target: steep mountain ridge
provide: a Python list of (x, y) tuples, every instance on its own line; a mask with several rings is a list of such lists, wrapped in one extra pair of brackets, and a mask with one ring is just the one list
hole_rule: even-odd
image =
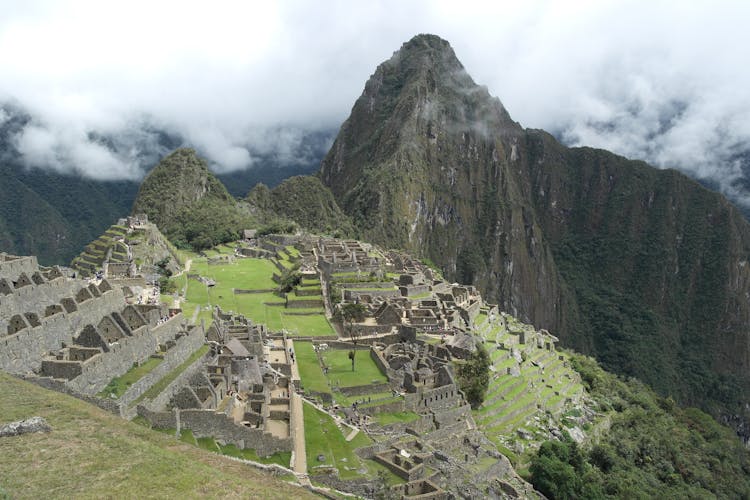
[(320, 176), (358, 226), (361, 237), (387, 246), (401, 247), (434, 260), (455, 280), (476, 284), (490, 300), (497, 300), (501, 308), (556, 333), (567, 344), (598, 356), (609, 369), (643, 378), (663, 393), (716, 411), (735, 412), (750, 398), (748, 333), (750, 284), (750, 228), (738, 210), (723, 198), (677, 172), (655, 169), (604, 151), (583, 148), (567, 149), (543, 131), (525, 130), (512, 120), (500, 102), (470, 79), (447, 42), (433, 35), (419, 35), (406, 43), (374, 72), (322, 164)]
[(206, 161), (198, 157), (194, 149), (181, 148), (176, 150), (166, 157), (144, 178), (133, 206), (133, 213), (144, 213), (159, 227), (168, 223), (183, 209), (199, 203), (202, 199), (213, 200), (220, 202), (232, 202), (233, 199), (224, 186), (208, 169)]
[[(511, 119), (500, 103), (468, 76), (447, 42), (431, 35), (423, 35), (408, 41), (391, 59), (380, 65), (365, 87), (322, 165), (321, 178), (332, 190), (344, 210), (357, 222), (363, 239), (428, 256), (458, 280), (479, 285), (492, 300), (500, 300), (503, 309), (551, 325), (560, 325), (562, 306), (548, 307), (560, 301), (559, 284), (550, 250), (534, 217), (534, 208), (524, 193), (523, 181), (510, 165), (523, 129)], [(507, 262), (533, 259), (538, 270), (522, 265), (504, 272), (497, 272)]]

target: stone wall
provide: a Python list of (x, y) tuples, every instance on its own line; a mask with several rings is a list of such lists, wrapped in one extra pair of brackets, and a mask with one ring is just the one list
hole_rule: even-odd
[(205, 338), (201, 327), (195, 327), (187, 334), (178, 339), (175, 346), (167, 351), (162, 362), (151, 371), (128, 388), (128, 390), (121, 396), (119, 400), (124, 406), (128, 406), (157, 382), (186, 360), (198, 349), (204, 344)]
[(463, 422), (471, 418), (471, 409), (468, 404), (452, 409), (444, 409), (435, 412), (434, 419), (439, 429), (458, 423)]
[[(156, 339), (159, 344), (163, 344), (168, 340), (174, 339), (177, 333), (182, 329), (183, 323), (186, 323), (186, 319), (182, 313), (178, 313), (170, 318), (166, 321), (151, 328), (151, 330)], [(200, 326), (196, 327), (200, 329)]]
[(381, 297), (385, 298), (390, 297), (401, 297), (401, 291), (397, 289), (367, 290), (363, 289), (351, 289), (345, 288), (343, 296), (346, 301), (354, 301), (360, 298), (361, 296), (366, 295), (373, 297)]
[(386, 392), (391, 390), (389, 383), (375, 383), (373, 384), (363, 385), (347, 387), (339, 387), (337, 388), (340, 392), (346, 396), (357, 396), (376, 393)]
[(462, 394), (453, 383), (433, 389), (429, 389), (416, 393), (410, 393), (406, 394), (406, 404), (409, 409), (419, 412), (427, 408), (434, 410), (450, 408), (454, 407), (457, 401), (461, 401)]
[(167, 429), (177, 429), (178, 426), (177, 421), (177, 410), (171, 411), (162, 411), (164, 412), (153, 411), (144, 405), (137, 405), (137, 414), (147, 420), (153, 428), (162, 430)]
[[(98, 324), (102, 317), (122, 309), (125, 299), (120, 289), (105, 291), (99, 298), (91, 298), (75, 305), (77, 309), (70, 312), (62, 311), (47, 317), (39, 317), (40, 326), (34, 327), (28, 327), (12, 335), (0, 337), (0, 369), (13, 373), (24, 373), (40, 370), (42, 359), (47, 352), (61, 349), (63, 343), (71, 344), (74, 336), (88, 324)], [(26, 287), (31, 291), (32, 286)]]
[(320, 308), (324, 307), (323, 299), (291, 299), (287, 301), (286, 307), (291, 309), (300, 308)]
[(403, 412), (405, 408), (404, 401), (402, 400), (381, 404), (378, 405), (366, 406), (359, 405), (357, 409), (359, 413), (372, 416), (382, 413)]
[(2, 254), (0, 257), (0, 278), (15, 279), (20, 273), (32, 273), (38, 270), (38, 264), (36, 256), (28, 256), (20, 257), (10, 256), (6, 254)]
[(219, 440), (236, 445), (240, 448), (253, 448), (259, 456), (267, 456), (279, 452), (292, 451), (293, 443), (291, 438), (278, 438), (260, 429), (255, 429), (236, 424), (224, 414), (209, 410), (181, 410), (178, 414), (181, 428), (190, 429), (196, 438), (205, 437), (212, 437)]
[(92, 395), (101, 391), (113, 378), (123, 375), (135, 364), (140, 364), (149, 358), (156, 350), (158, 345), (155, 338), (150, 332), (148, 327), (144, 326), (134, 331), (132, 336), (120, 338), (117, 343), (109, 345), (110, 351), (94, 357), (82, 363), (82, 374), (67, 383), (70, 387), (83, 393)]
[(212, 357), (209, 350), (205, 355), (201, 357), (188, 367), (160, 393), (157, 397), (152, 400), (148, 400), (144, 401), (144, 405), (151, 411), (163, 411), (167, 406), (171, 399), (183, 386), (188, 385), (191, 377), (204, 369), (205, 365), (210, 364), (216, 364), (217, 357)]

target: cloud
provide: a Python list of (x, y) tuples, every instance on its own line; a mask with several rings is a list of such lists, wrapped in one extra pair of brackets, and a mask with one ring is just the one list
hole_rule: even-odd
[[(91, 0), (19, 2), (0, 0), (0, 99), (15, 99), (35, 118), (15, 140), (27, 162), (61, 170), (74, 170), (99, 178), (135, 178), (169, 147), (183, 142), (199, 148), (220, 172), (251, 167), (259, 161), (299, 162), (315, 153), (306, 145), (312, 132), (339, 128), (375, 67), (416, 33), (435, 33), (450, 41), (470, 75), (501, 99), (513, 118), (528, 127), (548, 129), (568, 144), (602, 147), (664, 167), (674, 167), (712, 181), (740, 202), (746, 201), (740, 185), (750, 143), (750, 49), (745, 34), (750, 11), (748, 2), (608, 2), (447, 2), (258, 2), (136, 1), (116, 6)], [(160, 139), (157, 130), (168, 130), (173, 142)]]

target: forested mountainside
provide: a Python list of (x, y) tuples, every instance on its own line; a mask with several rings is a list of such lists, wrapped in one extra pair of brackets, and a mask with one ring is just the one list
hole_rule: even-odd
[[(0, 247), (9, 253), (37, 255), (42, 264), (65, 264), (82, 251), (84, 246), (94, 239), (119, 218), (129, 213), (138, 192), (140, 181), (123, 180), (113, 181), (91, 179), (82, 174), (56, 170), (49, 165), (28, 166), (17, 149), (16, 140), (24, 128), (33, 122), (32, 116), (18, 106), (5, 102), (0, 105), (0, 174), (4, 180), (0, 183)], [(260, 182), (272, 188), (288, 177), (313, 172), (319, 168), (319, 161), (325, 153), (332, 132), (326, 130), (306, 133), (295, 151), (295, 158), (283, 158), (273, 154), (257, 155), (252, 168), (218, 175), (231, 194), (237, 197), (245, 196), (249, 188)], [(141, 144), (143, 158), (159, 157), (162, 153), (178, 147), (184, 140), (178, 136), (162, 130), (150, 130), (150, 134), (158, 138), (157, 144)], [(103, 143), (112, 146), (110, 137), (98, 137)]]
[(543, 131), (523, 129), (485, 88), (474, 84), (447, 42), (433, 35), (418, 35), (378, 67), (366, 85), (322, 165), (320, 175), (364, 239), (426, 256), (442, 267), (451, 279), (473, 283), (505, 310), (556, 333), (568, 345), (597, 356), (608, 369), (640, 377), (666, 395), (713, 411), (734, 414), (750, 399), (750, 352), (748, 341), (750, 278), (750, 225), (729, 201), (675, 171), (661, 170), (599, 150), (565, 147)]

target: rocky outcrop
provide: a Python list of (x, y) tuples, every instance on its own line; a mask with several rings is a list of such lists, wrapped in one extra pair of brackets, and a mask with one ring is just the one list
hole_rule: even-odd
[(0, 425), (0, 437), (16, 436), (29, 433), (47, 432), (51, 432), (52, 429), (43, 417), (35, 416), (24, 420), (9, 423), (4, 425)]

